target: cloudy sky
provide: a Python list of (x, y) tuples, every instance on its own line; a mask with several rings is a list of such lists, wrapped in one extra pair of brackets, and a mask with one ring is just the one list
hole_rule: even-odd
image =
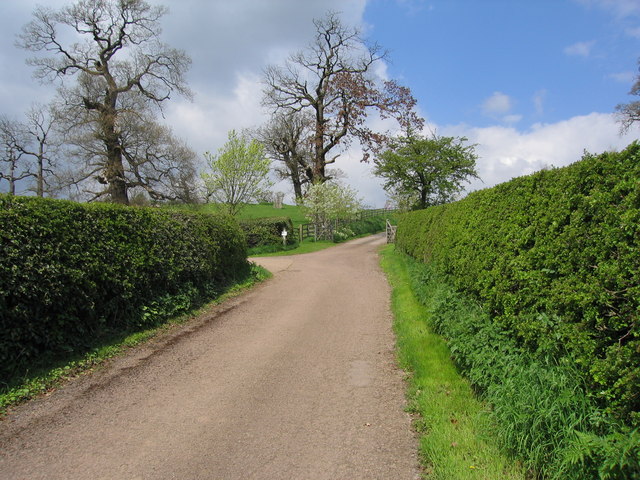
[[(267, 116), (260, 104), (262, 93), (261, 76), (266, 65), (282, 63), (289, 54), (307, 46), (314, 34), (313, 19), (322, 17), (328, 10), (341, 11), (344, 22), (359, 26), (367, 38), (390, 51), (390, 61), (377, 67), (378, 74), (395, 79), (412, 89), (428, 130), (443, 135), (465, 136), (479, 147), (478, 171), (483, 181), (470, 184), (469, 190), (490, 186), (549, 166), (563, 166), (578, 160), (584, 150), (594, 153), (623, 148), (640, 135), (640, 127), (621, 137), (613, 113), (615, 106), (635, 99), (627, 94), (637, 74), (640, 54), (640, 0), (163, 0), (149, 0), (170, 7), (164, 18), (162, 40), (187, 52), (194, 62), (187, 78), (195, 96), (192, 102), (176, 97), (166, 108), (164, 121), (197, 152), (215, 151), (223, 145), (229, 130), (259, 126)], [(33, 101), (47, 102), (55, 92), (55, 85), (38, 85), (25, 61), (30, 54), (15, 47), (15, 36), (28, 21), (36, 3), (56, 8), (70, 2), (62, 0), (0, 0), (0, 113), (19, 118)], [(348, 174), (345, 181), (356, 188), (369, 206), (384, 206), (386, 197), (379, 180), (370, 174), (370, 165), (360, 163), (357, 148), (338, 159), (336, 165)], [(277, 188), (290, 194), (288, 185), (280, 184)]]

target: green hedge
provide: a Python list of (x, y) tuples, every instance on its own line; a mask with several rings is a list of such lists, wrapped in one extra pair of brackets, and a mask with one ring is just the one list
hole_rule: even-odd
[(542, 358), (566, 359), (584, 375), (590, 396), (617, 418), (632, 426), (640, 426), (640, 341), (638, 319), (640, 310), (640, 145), (633, 143), (625, 151), (594, 156), (587, 154), (576, 164), (519, 178), (493, 188), (473, 193), (459, 202), (407, 214), (400, 219), (397, 236), (398, 247), (416, 258), (429, 263), (457, 289), (479, 300), (493, 318), (517, 343)]
[(640, 430), (622, 426), (610, 418), (589, 396), (581, 377), (570, 362), (559, 362), (549, 357), (542, 358), (524, 348), (472, 300), (452, 288), (443, 277), (437, 274), (432, 264), (419, 263), (406, 257), (413, 292), (418, 300), (427, 307), (430, 328), (447, 338), (452, 357), (482, 396), (492, 407), (488, 410), (494, 418), (494, 433), (504, 449), (521, 460), (527, 469), (546, 479), (569, 480), (640, 478)]
[(244, 232), (246, 237), (248, 247), (250, 248), (274, 245), (282, 245), (282, 231), (286, 229), (288, 233), (287, 239), (287, 243), (291, 244), (295, 242), (296, 236), (291, 219), (287, 217), (269, 217), (271, 218), (247, 219), (242, 219), (238, 221), (240, 226)]
[(141, 328), (213, 296), (235, 279), (247, 273), (245, 237), (234, 220), (228, 217), (170, 212), (151, 208), (133, 208), (104, 204), (80, 204), (71, 202), (1, 195), (0, 200), (0, 334), (0, 379), (10, 376), (19, 365), (42, 354), (81, 351), (97, 336), (109, 331)]

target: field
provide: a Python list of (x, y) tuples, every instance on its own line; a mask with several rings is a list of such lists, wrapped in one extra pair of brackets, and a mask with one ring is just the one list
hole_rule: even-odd
[[(292, 220), (294, 227), (309, 222), (304, 215), (303, 207), (292, 205), (283, 205), (282, 209), (274, 208), (272, 203), (263, 203), (259, 204), (250, 204), (245, 206), (239, 213), (237, 219), (249, 219), (279, 217), (288, 217)], [(189, 205), (170, 207), (175, 209), (194, 211), (206, 213), (216, 213), (221, 212), (217, 204), (205, 204), (203, 205)]]

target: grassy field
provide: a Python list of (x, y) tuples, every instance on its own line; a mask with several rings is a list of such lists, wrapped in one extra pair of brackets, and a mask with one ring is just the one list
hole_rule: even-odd
[(382, 250), (382, 264), (392, 287), (392, 307), (395, 317), (394, 328), (397, 337), (399, 361), (402, 367), (411, 373), (409, 392), (409, 411), (416, 416), (415, 427), (420, 435), (420, 453), (428, 478), (442, 480), (487, 479), (525, 479), (525, 474), (520, 466), (500, 452), (492, 437), (492, 424), (486, 413), (487, 406), (475, 399), (469, 382), (460, 375), (451, 359), (451, 354), (444, 339), (429, 329), (427, 309), (418, 302), (411, 289), (405, 258), (390, 245)]
[[(275, 217), (290, 217), (295, 227), (301, 224), (310, 222), (304, 215), (302, 207), (291, 205), (283, 205), (283, 209), (275, 209), (272, 203), (266, 204), (253, 204), (247, 205), (238, 213), (237, 218), (242, 219), (268, 218)], [(180, 205), (170, 207), (176, 209), (209, 213), (216, 213), (220, 211), (218, 205), (214, 204), (204, 204), (202, 205)]]

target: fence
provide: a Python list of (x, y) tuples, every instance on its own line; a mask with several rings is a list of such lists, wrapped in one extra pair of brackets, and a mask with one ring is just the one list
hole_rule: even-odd
[(395, 243), (396, 233), (397, 229), (397, 225), (391, 225), (391, 224), (388, 219), (387, 221), (386, 219), (386, 231), (387, 243)]
[(317, 226), (312, 223), (298, 225), (298, 240), (302, 241), (306, 238), (314, 238), (314, 240), (323, 239), (332, 239), (334, 231), (341, 226), (346, 225), (350, 223), (368, 218), (379, 216), (384, 216), (397, 211), (397, 209), (368, 209), (359, 212), (351, 218), (341, 219), (334, 220), (330, 225), (324, 228)]

